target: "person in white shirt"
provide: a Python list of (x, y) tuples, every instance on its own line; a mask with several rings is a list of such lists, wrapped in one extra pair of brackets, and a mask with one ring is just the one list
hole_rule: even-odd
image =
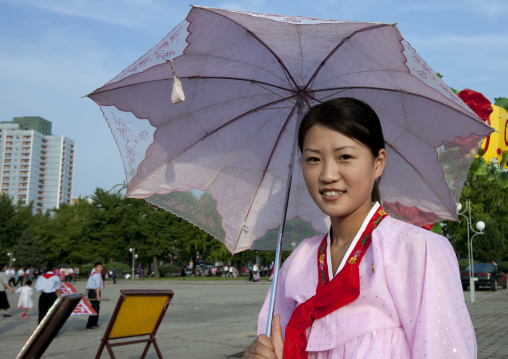
[(256, 262), (253, 266), (252, 270), (253, 274), (253, 281), (256, 282), (260, 280), (259, 269), (259, 268)]
[(39, 325), (53, 304), (60, 295), (60, 288), (61, 282), (59, 277), (55, 273), (56, 267), (53, 263), (49, 263), (46, 267), (46, 273), (39, 276), (35, 284), (35, 289), (40, 292), (39, 303), (38, 302), (39, 316), (38, 321)]
[(74, 272), (72, 267), (71, 267), (69, 268), (68, 269), (68, 280), (66, 281), (71, 282), (72, 282), (74, 276)]
[(92, 308), (96, 311), (97, 315), (90, 315), (86, 327), (87, 330), (92, 329), (99, 327), (98, 322), (100, 307), (101, 296), (104, 285), (103, 279), (101, 274), (103, 269), (103, 266), (101, 262), (96, 262), (94, 265), (94, 269), (87, 282), (85, 291), (83, 295), (85, 296), (88, 292), (88, 299), (90, 300)]
[(4, 314), (3, 315), (4, 318), (11, 317), (11, 315), (7, 312), (10, 307), (6, 294), (6, 287), (14, 293), (14, 289), (9, 285), (9, 282), (6, 273), (7, 271), (4, 272), (5, 268), (5, 264), (0, 264), (0, 309), (3, 309)]
[(20, 268), (17, 273), (18, 275), (18, 280), (16, 284), (17, 286), (19, 283), (21, 288), (23, 286), (25, 273), (22, 266)]
[(12, 267), (6, 271), (6, 273), (8, 277), (9, 281), (9, 285), (15, 286), (16, 284), (16, 272), (14, 267)]

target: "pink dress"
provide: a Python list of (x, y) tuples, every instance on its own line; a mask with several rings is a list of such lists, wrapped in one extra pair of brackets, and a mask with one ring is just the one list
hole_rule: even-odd
[[(383, 359), (388, 358), (476, 358), (476, 338), (470, 317), (465, 304), (456, 257), (448, 240), (431, 232), (387, 216), (372, 233), (372, 242), (360, 265), (360, 296), (356, 301), (314, 322), (307, 332), (307, 351), (310, 358), (358, 359), (363, 358)], [(280, 270), (274, 312), (280, 315), (283, 333), (295, 307), (315, 294), (318, 277), (317, 264), (317, 250), (324, 236), (320, 235), (303, 241), (286, 261)], [(265, 334), (270, 292), (268, 293), (258, 318), (258, 334)]]

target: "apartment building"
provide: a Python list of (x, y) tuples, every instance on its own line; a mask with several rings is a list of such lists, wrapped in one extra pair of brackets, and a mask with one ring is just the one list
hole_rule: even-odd
[(74, 141), (66, 137), (51, 134), (52, 122), (36, 116), (28, 117), (14, 117), (12, 122), (0, 122), (0, 191), (7, 194), (15, 201), (27, 204), (33, 201), (34, 212), (44, 213), (48, 209), (57, 208), (63, 203), (71, 203), (73, 170), (74, 162)]

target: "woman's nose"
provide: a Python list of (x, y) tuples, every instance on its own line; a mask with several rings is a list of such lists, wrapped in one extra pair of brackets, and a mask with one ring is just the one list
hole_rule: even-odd
[(323, 183), (332, 183), (337, 181), (340, 179), (340, 175), (338, 165), (333, 161), (327, 161), (323, 163), (320, 179)]

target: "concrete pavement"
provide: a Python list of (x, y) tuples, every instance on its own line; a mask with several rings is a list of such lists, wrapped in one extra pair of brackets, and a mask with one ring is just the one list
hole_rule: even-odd
[[(104, 332), (117, 301), (121, 289), (172, 289), (175, 295), (156, 336), (158, 344), (165, 358), (187, 358), (200, 359), (240, 357), (244, 346), (248, 344), (255, 338), (258, 312), (270, 285), (267, 281), (256, 283), (235, 280), (202, 282), (190, 281), (120, 280), (116, 286), (108, 282), (103, 297), (112, 299), (102, 303), (99, 322), (102, 327), (89, 331), (85, 331), (86, 317), (70, 317), (60, 332), (46, 351), (44, 357), (57, 359), (62, 358), (94, 358)], [(486, 290), (476, 291), (476, 303), (469, 303), (469, 291), (464, 292), (467, 306), (470, 312), (476, 332), (478, 345), (478, 358), (485, 359), (508, 358), (508, 321), (504, 319), (508, 313), (508, 290), (500, 289), (497, 293)], [(21, 319), (21, 310), (16, 308), (18, 296), (11, 293), (8, 297), (11, 307), (12, 318), (0, 318), (0, 358), (4, 359), (15, 358), (26, 341), (35, 329), (37, 324), (37, 309), (30, 311), (28, 319)], [(140, 357), (143, 349), (143, 343), (113, 348), (117, 358), (135, 359)], [(72, 283), (78, 291), (83, 291), (85, 282)], [(146, 358), (157, 358), (155, 351), (151, 348)], [(110, 358), (105, 350), (101, 358)], [(38, 302), (38, 292), (34, 296), (34, 303)]]
[(478, 350), (478, 359), (504, 359), (508, 358), (508, 321), (506, 318), (508, 314), (508, 289), (500, 289), (496, 292), (493, 292), (488, 289), (482, 289), (475, 291), (475, 303), (470, 303), (470, 291), (464, 291), (465, 301), (474, 325), (476, 335)]

